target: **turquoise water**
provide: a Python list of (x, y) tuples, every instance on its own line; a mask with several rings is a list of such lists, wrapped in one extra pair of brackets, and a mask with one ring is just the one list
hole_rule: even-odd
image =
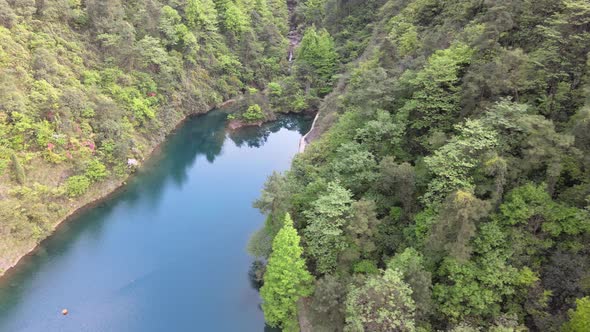
[[(310, 121), (289, 116), (262, 128), (249, 128), (230, 135), (225, 132), (226, 114), (216, 111), (189, 120), (164, 144), (160, 153), (149, 161), (124, 189), (107, 202), (86, 212), (63, 225), (34, 255), (28, 257), (0, 283), (0, 331), (265, 331), (265, 326), (258, 294), (247, 275), (252, 260), (245, 251), (248, 238), (263, 222), (263, 217), (251, 204), (258, 196), (266, 178), (274, 170), (286, 170), (296, 152), (301, 133), (308, 129)], [(69, 310), (67, 317), (60, 314), (63, 307)]]

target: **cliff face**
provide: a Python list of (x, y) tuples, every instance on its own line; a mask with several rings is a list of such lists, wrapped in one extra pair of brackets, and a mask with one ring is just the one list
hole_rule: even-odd
[(225, 100), (242, 93), (248, 87), (263, 87), (275, 77), (286, 74), (287, 62), (286, 58), (288, 23), (286, 2), (280, 1), (220, 1), (202, 0), (176, 1), (64, 1), (0, 1), (0, 271), (4, 270), (51, 232), (56, 224), (78, 208), (107, 194), (119, 185), (133, 169), (127, 161), (144, 159), (185, 116), (206, 111)]

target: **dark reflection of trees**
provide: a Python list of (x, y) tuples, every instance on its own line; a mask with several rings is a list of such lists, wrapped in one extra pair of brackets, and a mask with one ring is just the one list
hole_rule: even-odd
[(126, 202), (132, 203), (141, 197), (152, 202), (151, 206), (156, 207), (162, 193), (162, 186), (170, 179), (180, 188), (188, 179), (187, 172), (192, 166), (199, 155), (203, 155), (209, 163), (213, 163), (216, 157), (221, 153), (225, 137), (226, 114), (219, 112), (212, 112), (208, 114), (191, 118), (166, 140), (158, 153), (144, 165), (127, 189)]
[(248, 274), (248, 276), (251, 287), (259, 291), (263, 284), (263, 276), (266, 269), (265, 263), (260, 260), (256, 260), (252, 262)]
[(309, 129), (311, 125), (311, 120), (309, 117), (299, 116), (282, 115), (275, 121), (265, 124), (260, 127), (255, 126), (253, 127), (247, 127), (234, 131), (229, 134), (230, 139), (239, 147), (243, 146), (245, 144), (249, 147), (254, 147), (258, 148), (264, 145), (271, 133), (277, 133), (280, 129), (285, 128), (289, 130), (296, 130), (303, 136)]

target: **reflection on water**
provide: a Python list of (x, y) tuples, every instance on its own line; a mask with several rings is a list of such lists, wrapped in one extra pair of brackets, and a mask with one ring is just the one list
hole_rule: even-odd
[(261, 126), (262, 127), (247, 127), (233, 132), (229, 135), (233, 142), (240, 148), (244, 143), (249, 147), (262, 147), (267, 140), (271, 133), (275, 133), (284, 128), (290, 130), (299, 132), (302, 137), (304, 135), (309, 131), (311, 118), (307, 118), (288, 116), (281, 116), (278, 120)]
[[(266, 330), (258, 304), (259, 298), (248, 277), (251, 260), (244, 252), (248, 237), (264, 220), (250, 203), (257, 197), (266, 177), (274, 170), (287, 170), (302, 132), (308, 131), (311, 120), (294, 117), (285, 117), (259, 128), (250, 128), (226, 134), (226, 113), (212, 112), (207, 115), (190, 119), (161, 147), (161, 152), (147, 162), (125, 188), (109, 200), (66, 223), (32, 255), (0, 281), (0, 331), (257, 331)], [(67, 317), (58, 314), (65, 306), (71, 311)]]

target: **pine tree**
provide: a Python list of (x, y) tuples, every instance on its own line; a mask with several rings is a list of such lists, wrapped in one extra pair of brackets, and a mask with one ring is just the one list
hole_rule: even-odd
[(285, 223), (274, 239), (272, 247), (273, 251), (269, 259), (266, 272), (264, 276), (264, 284), (260, 291), (261, 296), (263, 300), (262, 308), (267, 322), (270, 326), (279, 327), (296, 326), (297, 310), (297, 302), (301, 297), (311, 295), (312, 291), (312, 277), (306, 269), (304, 260), (301, 256), (303, 250), (300, 245), (300, 237), (293, 226), (293, 221), (288, 213), (285, 218)]

